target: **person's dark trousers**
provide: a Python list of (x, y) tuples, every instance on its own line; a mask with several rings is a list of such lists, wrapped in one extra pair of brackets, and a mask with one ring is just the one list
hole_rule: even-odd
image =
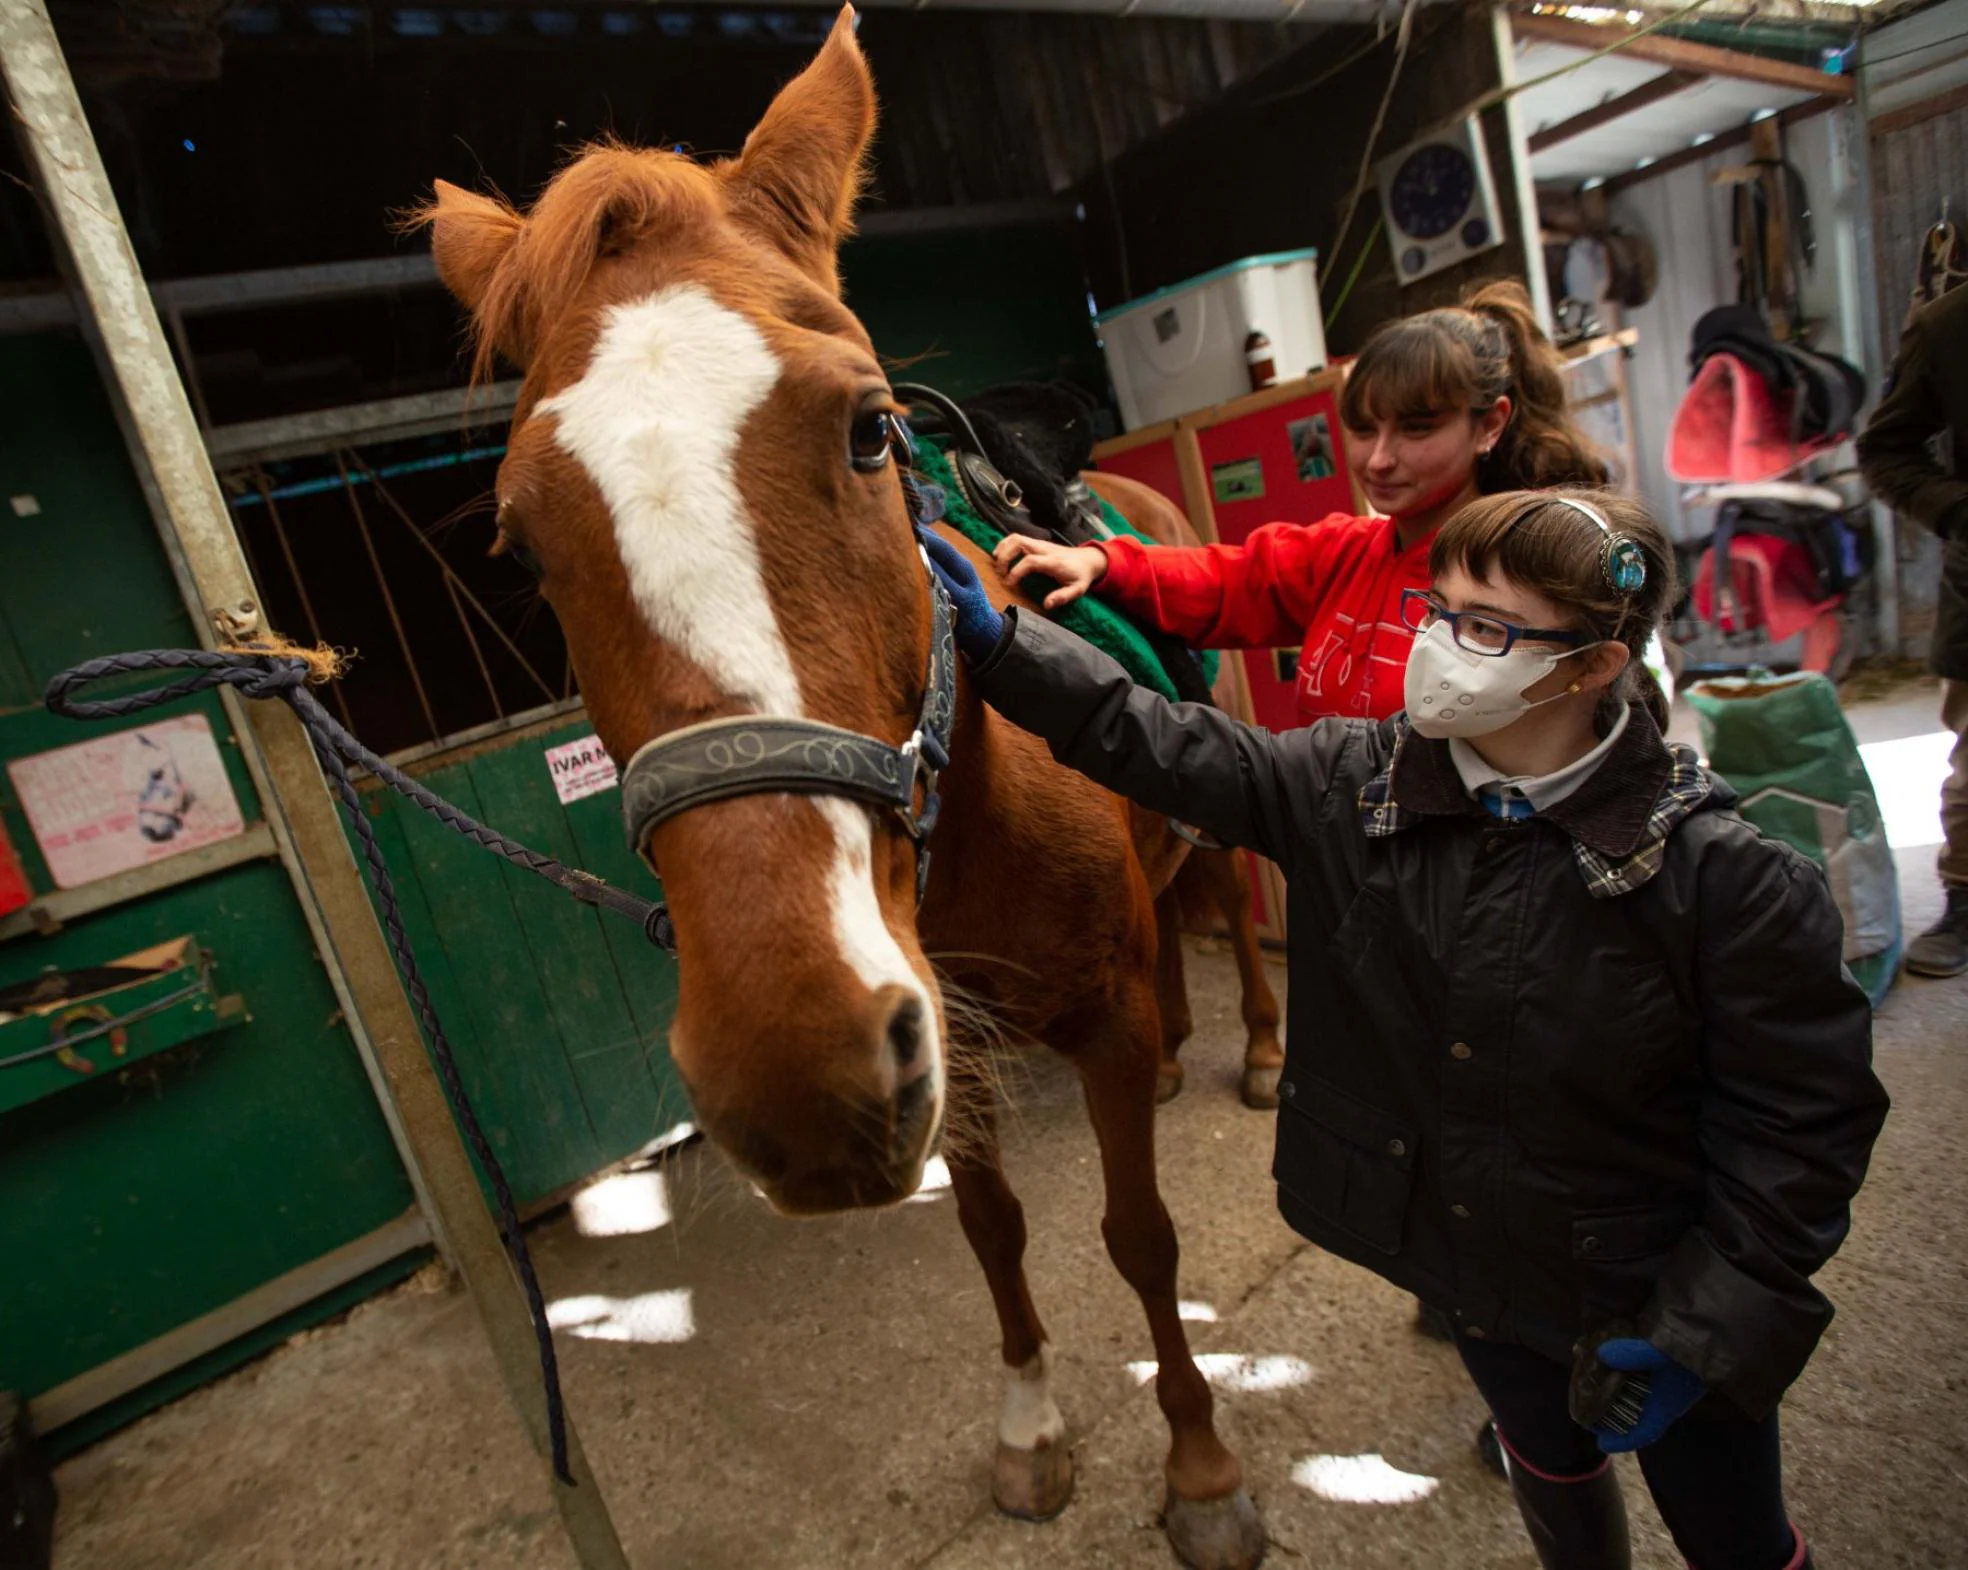
[[(1624, 1508), (1613, 1472), (1594, 1435), (1571, 1421), (1567, 1404), (1569, 1371), (1564, 1365), (1522, 1347), (1475, 1341), (1458, 1336), (1457, 1349), (1493, 1416), (1510, 1464), (1512, 1486), (1545, 1570), (1625, 1570), (1630, 1563)], [(1660, 1515), (1692, 1570), (1805, 1570), (1809, 1563), (1803, 1542), (1788, 1521), (1782, 1493), (1780, 1436), (1777, 1415), (1751, 1422), (1712, 1397), (1637, 1454), (1641, 1468)]]

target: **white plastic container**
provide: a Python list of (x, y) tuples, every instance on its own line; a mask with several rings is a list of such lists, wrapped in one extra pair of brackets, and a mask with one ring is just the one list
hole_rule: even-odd
[(1278, 381), (1293, 380), (1325, 366), (1326, 354), (1314, 249), (1247, 257), (1096, 316), (1124, 427), (1133, 430), (1251, 392), (1245, 341), (1253, 330), (1268, 338)]

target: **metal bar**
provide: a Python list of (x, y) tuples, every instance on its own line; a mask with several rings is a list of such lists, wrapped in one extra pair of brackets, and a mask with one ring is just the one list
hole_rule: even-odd
[(430, 1244), (429, 1226), (420, 1214), (412, 1212), (260, 1286), (250, 1292), (39, 1395), (28, 1404), (38, 1429), (46, 1432), (73, 1421), (116, 1400), (412, 1250)]
[(464, 431), (493, 423), (509, 415), (516, 404), (520, 382), (505, 381), (478, 388), (457, 388), (217, 427), (206, 431), (206, 449), (214, 461), (226, 467), (329, 452), (366, 439), (401, 439), (453, 430)]
[[(149, 287), (158, 308), (192, 316), (433, 287), (439, 282), (431, 256), (422, 252), (396, 257), (243, 272), (165, 281)], [(1031, 199), (985, 203), (870, 211), (857, 220), (857, 233), (869, 237), (944, 232), (1070, 221), (1075, 215), (1075, 203), (1059, 199)], [(77, 324), (76, 302), (66, 290), (52, 282), (30, 291), (0, 297), (0, 333), (38, 332)]]
[(1705, 79), (1700, 73), (1686, 70), (1670, 70), (1631, 89), (1554, 125), (1538, 131), (1528, 137), (1528, 149), (1534, 155), (1679, 93)]
[[(290, 538), (266, 477), (263, 472), (256, 475), (255, 482), (273, 526), (290, 579), (295, 587), (307, 625), (311, 643), (318, 647), (326, 642), (304, 575), (300, 571)], [(353, 723), (345, 692), (338, 677), (328, 684), (343, 724), (352, 729)], [(244, 531), (240, 531), (242, 546), (245, 539)]]
[[(253, 586), (109, 183), (43, 0), (6, 0), (0, 7), (0, 76), (11, 100), (12, 120), (87, 305), (109, 386), (198, 637), (206, 647), (259, 624)], [(436, 1075), (306, 733), (288, 706), (268, 703), (227, 707), (262, 785), (275, 832), (291, 850), (304, 909), (318, 904), (324, 959), (363, 1021), (358, 1046), (373, 1046), (379, 1097), (402, 1131), (406, 1166), (475, 1303), (501, 1377), (539, 1458), (550, 1452), (531, 1316)], [(572, 1488), (543, 1471), (578, 1561), (587, 1570), (627, 1570), (626, 1558), (570, 1417), (567, 1432)]]
[(1593, 53), (1617, 45), (1620, 56), (1707, 75), (1727, 77), (1773, 87), (1850, 101), (1857, 92), (1851, 78), (1831, 75), (1807, 66), (1698, 43), (1661, 33), (1637, 34), (1614, 27), (1580, 22), (1554, 16), (1518, 12), (1511, 19), (1515, 35)]
[(279, 855), (270, 825), (263, 821), (251, 825), (240, 835), (133, 870), (41, 896), (29, 906), (0, 919), (0, 942), (35, 933), (46, 933), (75, 919), (253, 861)]
[(359, 472), (367, 474), (377, 493), (395, 513), (417, 542), (435, 561), (447, 585), (462, 595), (474, 607), (506, 650), (540, 689), (548, 701), (554, 701), (555, 694), (509, 635), (424, 534), (415, 521), (374, 473), (356, 457)]
[(485, 685), (490, 703), (495, 715), (504, 718), (504, 713), (498, 691), (460, 594), (457, 582), (453, 575), (445, 573), (443, 581), (454, 611)]
[(442, 734), (425, 686), (387, 575), (383, 569), (359, 498), (350, 482), (346, 465), (338, 453), (336, 463), (342, 477), (344, 492), (355, 520), (411, 680), (433, 740)]

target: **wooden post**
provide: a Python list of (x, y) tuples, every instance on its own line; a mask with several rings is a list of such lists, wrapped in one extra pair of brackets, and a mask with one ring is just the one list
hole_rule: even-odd
[[(261, 629), (260, 611), (249, 571), (43, 0), (5, 0), (0, 6), (0, 70), (17, 132), (86, 309), (83, 315), (170, 562), (203, 646)], [(444, 1097), (306, 733), (286, 705), (260, 703), (231, 710), (243, 751), (253, 759), (270, 826), (299, 876), (297, 891), (327, 940), (321, 957), (341, 981), (380, 1066), (379, 1090), (417, 1189), (477, 1308), (500, 1373), (538, 1455), (548, 1455), (545, 1406), (531, 1316)], [(627, 1570), (626, 1560), (570, 1419), (567, 1434), (574, 1487), (548, 1480), (567, 1533), (583, 1570)]]

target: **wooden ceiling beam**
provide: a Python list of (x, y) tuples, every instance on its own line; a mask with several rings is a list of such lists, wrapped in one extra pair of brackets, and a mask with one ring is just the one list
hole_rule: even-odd
[[(1641, 169), (1632, 170), (1606, 179), (1602, 188), (1608, 198), (1634, 186), (1750, 141), (1751, 126), (1747, 124), (1718, 134), (1709, 141), (1663, 157)], [(1844, 100), (1831, 96), (1822, 96), (1782, 110), (1777, 118), (1785, 129), (1827, 111), (1842, 107)]]
[(1641, 33), (1554, 16), (1517, 12), (1511, 17), (1514, 36), (1594, 52), (1619, 44), (1620, 56), (1679, 70), (1743, 80), (1790, 91), (1808, 92), (1848, 103), (1857, 96), (1854, 80), (1784, 61), (1685, 40), (1660, 33)]
[(1680, 92), (1705, 79), (1700, 73), (1683, 70), (1670, 70), (1645, 82), (1634, 88), (1531, 135), (1528, 140), (1529, 152), (1537, 154)]

